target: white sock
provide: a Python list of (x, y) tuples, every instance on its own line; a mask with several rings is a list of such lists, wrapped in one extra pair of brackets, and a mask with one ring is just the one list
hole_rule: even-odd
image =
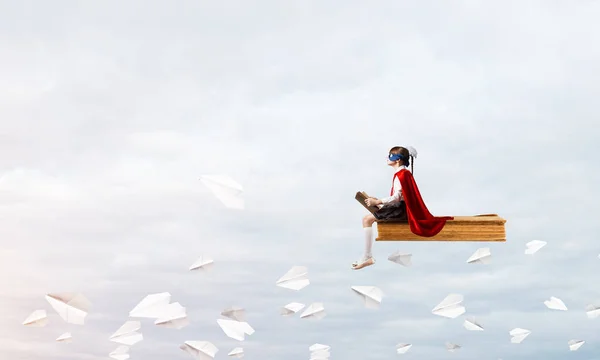
[(373, 235), (372, 237), (373, 230), (372, 232), (372, 227), (364, 227), (363, 229), (365, 233), (365, 257), (367, 258), (372, 257)]

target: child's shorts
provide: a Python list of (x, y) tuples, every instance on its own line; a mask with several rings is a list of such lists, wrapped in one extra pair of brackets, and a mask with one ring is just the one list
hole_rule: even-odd
[(389, 203), (385, 205), (373, 214), (377, 220), (395, 220), (402, 221), (408, 219), (406, 211), (406, 204), (403, 200), (399, 202)]

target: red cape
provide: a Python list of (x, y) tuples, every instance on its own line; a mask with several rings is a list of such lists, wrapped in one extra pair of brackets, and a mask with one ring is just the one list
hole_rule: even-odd
[(434, 217), (427, 208), (421, 196), (413, 176), (411, 172), (406, 169), (402, 169), (393, 176), (397, 176), (401, 184), (403, 197), (406, 204), (409, 225), (412, 232), (417, 235), (425, 237), (432, 237), (438, 234), (443, 228), (447, 220), (452, 220), (455, 218), (451, 216)]

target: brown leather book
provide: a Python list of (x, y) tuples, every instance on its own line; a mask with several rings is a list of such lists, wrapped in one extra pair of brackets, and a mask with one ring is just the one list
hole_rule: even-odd
[(378, 210), (379, 210), (379, 207), (374, 205), (370, 206), (368, 206), (365, 202), (368, 197), (369, 199), (369, 196), (364, 192), (360, 191), (356, 193), (355, 198), (358, 202), (370, 212), (373, 214)]

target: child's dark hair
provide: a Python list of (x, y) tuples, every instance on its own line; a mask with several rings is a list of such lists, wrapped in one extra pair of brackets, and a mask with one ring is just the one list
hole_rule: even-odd
[(411, 174), (413, 171), (413, 166), (412, 162), (414, 161), (414, 159), (412, 155), (411, 156), (409, 150), (403, 147), (399, 146), (394, 146), (396, 147), (391, 148), (389, 152), (391, 154), (398, 155), (402, 156), (401, 160), (404, 166), (411, 166)]

